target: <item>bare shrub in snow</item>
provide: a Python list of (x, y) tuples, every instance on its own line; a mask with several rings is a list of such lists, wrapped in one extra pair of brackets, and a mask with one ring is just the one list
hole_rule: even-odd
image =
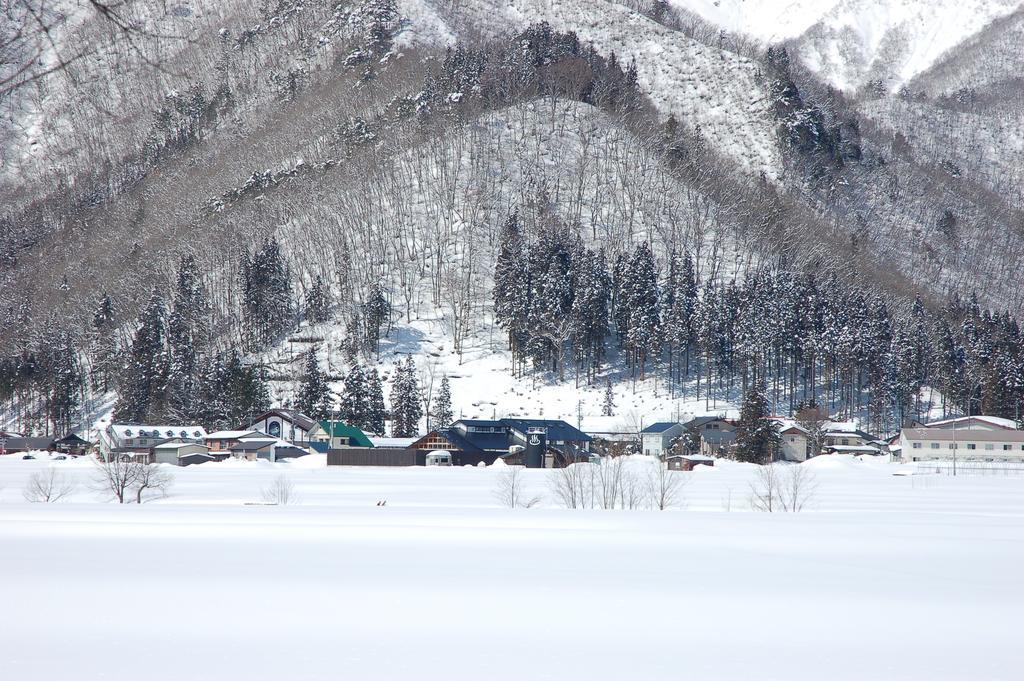
[(262, 494), (263, 501), (270, 504), (281, 505), (287, 505), (296, 501), (296, 497), (293, 484), (287, 476), (282, 474), (276, 477), (272, 483), (263, 489)]
[(678, 471), (670, 471), (666, 462), (657, 461), (648, 473), (647, 487), (651, 506), (659, 511), (682, 505), (683, 501), (683, 490), (690, 480)]
[(156, 464), (150, 464), (148, 465), (142, 465), (133, 487), (136, 493), (136, 503), (143, 504), (143, 495), (148, 490), (158, 494), (158, 498), (165, 496), (167, 491), (172, 484), (174, 478), (170, 471), (163, 466)]
[(784, 511), (793, 512), (799, 512), (813, 499), (817, 486), (817, 480), (812, 470), (802, 465), (790, 466), (782, 478), (778, 495), (779, 503)]
[(143, 473), (144, 465), (126, 457), (116, 456), (106, 461), (97, 460), (95, 478), (94, 478), (97, 491), (111, 495), (121, 504), (125, 503), (131, 489), (135, 487)]
[(598, 465), (589, 463), (574, 463), (563, 468), (555, 469), (551, 474), (549, 481), (552, 493), (568, 509), (585, 509), (594, 508), (596, 504), (596, 491), (598, 475), (597, 471)]
[(758, 465), (755, 480), (750, 483), (749, 503), (751, 508), (756, 511), (769, 512), (780, 510), (779, 495), (779, 490), (781, 483), (777, 464)]
[(524, 466), (507, 466), (499, 475), (494, 492), (495, 498), (504, 506), (511, 508), (530, 508), (539, 504), (541, 500), (541, 496), (527, 496), (524, 487)]
[(767, 512), (800, 512), (813, 498), (818, 483), (811, 469), (801, 465), (770, 464), (759, 467), (754, 481), (750, 485), (750, 493), (749, 500), (751, 508), (756, 511)]
[(597, 468), (598, 498), (601, 508), (612, 511), (623, 498), (623, 487), (631, 472), (626, 469), (625, 462), (628, 460), (624, 457), (605, 457)]
[(45, 471), (38, 471), (31, 476), (23, 492), (25, 500), (32, 503), (53, 503), (58, 502), (71, 494), (74, 489), (74, 484), (65, 478), (63, 474), (53, 468), (49, 468)]

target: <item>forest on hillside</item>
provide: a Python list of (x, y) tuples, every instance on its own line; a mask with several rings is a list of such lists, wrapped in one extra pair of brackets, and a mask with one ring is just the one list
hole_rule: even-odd
[[(510, 372), (580, 385), (656, 377), (671, 393), (712, 399), (764, 381), (776, 414), (816, 404), (887, 433), (922, 413), (921, 389), (932, 386), (943, 397), (942, 410), (1018, 417), (1024, 367), (1018, 324), (1019, 278), (1011, 264), (1021, 249), (1019, 197), (999, 194), (960, 163), (953, 170), (927, 146), (884, 130), (843, 95), (812, 81), (779, 45), (757, 53), (748, 44), (731, 47), (756, 62), (784, 166), (780, 180), (736, 166), (710, 131), (662, 110), (641, 86), (644, 55), (618, 55), (543, 22), (501, 37), (467, 35), (443, 51), (400, 42), (411, 21), (392, 0), (280, 3), (207, 18), (187, 51), (167, 48), (156, 86), (137, 99), (126, 97), (151, 60), (142, 47), (110, 40), (126, 69), (101, 83), (92, 61), (78, 64), (79, 86), (65, 93), (51, 143), (67, 142), (47, 166), (25, 166), (29, 184), (4, 185), (0, 383), (2, 419), (24, 431), (57, 433), (75, 426), (107, 399), (122, 421), (187, 420), (213, 427), (238, 423), (276, 398), (323, 414), (340, 408), (373, 432), (419, 430), (433, 414), (406, 368), (399, 396), (385, 402), (400, 374), (379, 364), (378, 342), (396, 325), (437, 312), (456, 352), (486, 329), (501, 328), (511, 353)], [(343, 327), (344, 370), (322, 377), (315, 347), (289, 366), (272, 365), (268, 352), (298, 330), (319, 324)], [(710, 39), (660, 3), (635, 3), (643, 19), (696, 42)], [(96, 122), (96, 101), (105, 96), (124, 105), (116, 131)], [(45, 75), (28, 87), (45, 101), (45, 88), (69, 87)], [(13, 111), (23, 91), (9, 89), (0, 101)]]

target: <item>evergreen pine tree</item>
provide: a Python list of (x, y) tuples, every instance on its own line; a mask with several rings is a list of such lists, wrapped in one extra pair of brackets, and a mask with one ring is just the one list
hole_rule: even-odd
[(358, 364), (354, 364), (344, 378), (339, 415), (346, 423), (362, 428), (370, 429), (370, 391), (366, 376), (362, 367)]
[(737, 423), (735, 456), (737, 460), (750, 463), (764, 464), (773, 461), (778, 447), (778, 435), (776, 423), (768, 417), (772, 415), (765, 385), (763, 381), (758, 380), (753, 383), (745, 395), (739, 419)]
[(390, 330), (392, 307), (390, 302), (381, 283), (377, 282), (372, 287), (364, 308), (368, 345), (372, 350), (375, 357), (379, 358), (379, 343), (382, 330), (386, 336)]
[(615, 405), (614, 398), (614, 393), (610, 379), (607, 381), (602, 408), (602, 416), (614, 416)]
[(450, 382), (447, 376), (443, 376), (435, 403), (434, 416), (434, 427), (444, 428), (450, 425), (454, 419), (452, 411)]
[(305, 309), (305, 318), (312, 323), (322, 323), (328, 321), (330, 314), (330, 297), (328, 288), (326, 283), (321, 275), (317, 275), (314, 279), (309, 289), (306, 294)]
[(141, 314), (128, 361), (122, 373), (114, 415), (114, 420), (123, 423), (144, 423), (148, 420), (159, 421), (166, 417), (166, 392), (170, 360), (167, 344), (166, 310), (164, 300), (155, 289), (146, 307)]
[(93, 315), (92, 378), (92, 389), (105, 393), (112, 389), (119, 362), (117, 340), (115, 335), (116, 327), (116, 313), (113, 302), (109, 295), (104, 292)]
[(317, 356), (317, 348), (313, 347), (305, 354), (305, 370), (298, 390), (295, 397), (295, 406), (301, 412), (316, 420), (328, 419), (332, 414), (333, 402), (327, 375), (320, 368)]
[(420, 418), (422, 417), (422, 404), (415, 365), (410, 355), (404, 362), (396, 364), (394, 383), (392, 387), (391, 401), (392, 433), (394, 437), (412, 437), (418, 435)]
[(500, 244), (495, 267), (493, 297), (496, 323), (507, 332), (509, 345), (514, 363), (522, 358), (525, 348), (527, 324), (530, 304), (529, 297), (530, 285), (525, 243), (517, 212), (512, 212), (503, 225), (499, 239)]
[(381, 379), (378, 370), (374, 368), (368, 371), (368, 407), (365, 426), (368, 430), (379, 435), (383, 435), (385, 431), (386, 408), (383, 393)]

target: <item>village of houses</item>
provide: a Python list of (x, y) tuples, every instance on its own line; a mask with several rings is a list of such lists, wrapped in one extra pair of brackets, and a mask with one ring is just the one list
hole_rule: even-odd
[[(281, 462), (316, 453), (325, 454), (327, 466), (488, 466), (498, 461), (530, 468), (560, 468), (576, 462), (600, 463), (603, 458), (635, 453), (658, 458), (671, 470), (688, 471), (699, 465), (713, 466), (717, 458), (730, 459), (736, 443), (737, 421), (714, 415), (693, 417), (680, 422), (657, 422), (632, 432), (586, 432), (562, 420), (518, 418), (462, 419), (417, 438), (380, 437), (338, 420), (314, 420), (291, 408), (274, 408), (231, 430), (208, 432), (201, 426), (190, 424), (109, 424), (99, 430), (98, 437), (88, 438), (72, 432), (61, 438), (27, 437), (11, 431), (0, 431), (0, 455), (34, 458), (45, 451), (58, 459), (93, 455), (98, 461), (118, 460), (186, 466), (229, 460)], [(772, 417), (778, 434), (777, 461), (800, 463), (815, 456), (843, 455), (883, 457), (895, 463), (958, 462), (962, 465), (1024, 464), (1024, 433), (1013, 420), (993, 416), (975, 415), (926, 422), (911, 422), (896, 435), (885, 440), (861, 429), (853, 422), (822, 420), (815, 434), (792, 418)]]

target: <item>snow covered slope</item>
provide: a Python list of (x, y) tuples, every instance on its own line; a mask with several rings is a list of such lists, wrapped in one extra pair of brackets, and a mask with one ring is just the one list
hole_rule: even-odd
[(742, 34), (766, 44), (791, 41), (800, 60), (834, 87), (849, 92), (856, 91), (870, 80), (881, 79), (892, 92), (936, 64), (952, 49), (969, 39), (995, 20), (1008, 15), (1022, 6), (1021, 0), (670, 0), (674, 7), (694, 14), (727, 31)]
[(930, 0), (926, 2), (898, 2), (894, 0), (846, 0), (836, 6), (799, 40), (797, 51), (801, 60), (830, 84), (845, 91), (854, 91), (872, 79), (882, 79), (891, 91), (897, 90), (916, 75), (927, 70), (948, 52), (995, 20), (1012, 12), (1021, 6), (1021, 0)]
[(637, 59), (638, 79), (643, 91), (649, 95), (664, 117), (673, 114), (690, 128), (698, 126), (716, 150), (753, 174), (763, 172), (775, 178), (781, 170), (781, 158), (767, 94), (758, 77), (758, 65), (746, 58), (693, 40), (617, 3), (601, 0), (473, 0), (454, 5), (450, 23), (460, 25), (465, 32), (480, 31), (502, 36), (544, 20), (560, 31), (575, 31), (583, 43), (591, 43), (602, 54), (616, 53), (621, 62)]
[(777, 43), (800, 36), (843, 0), (669, 0), (670, 4), (677, 9), (689, 12), (729, 32), (741, 34), (767, 44)]

